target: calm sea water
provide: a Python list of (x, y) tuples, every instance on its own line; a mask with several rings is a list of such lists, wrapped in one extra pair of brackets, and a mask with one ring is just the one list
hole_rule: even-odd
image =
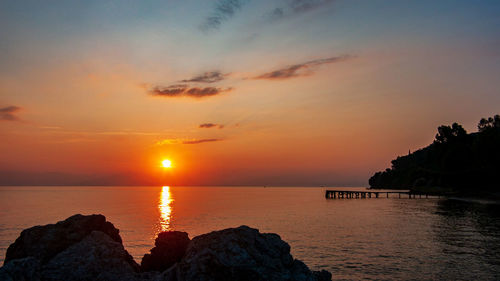
[(490, 202), (470, 202), (442, 199), (401, 199), (395, 198), (326, 200), (323, 188), (209, 187), (0, 187), (0, 260), (3, 264), (6, 249), (18, 236), (21, 230), (31, 226), (57, 222), (76, 213), (88, 214), (101, 213), (119, 229), (126, 248), (138, 262), (153, 245), (156, 234), (162, 230), (176, 230), (187, 231), (191, 237), (214, 230), (246, 224), (264, 231), (277, 233), (291, 245), (294, 257), (303, 260), (312, 270), (325, 269), (331, 271), (335, 280), (500, 280), (500, 205)]

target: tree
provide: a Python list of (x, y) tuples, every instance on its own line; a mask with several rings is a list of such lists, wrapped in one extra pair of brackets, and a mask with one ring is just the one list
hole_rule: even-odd
[(498, 114), (493, 117), (489, 117), (488, 119), (484, 118), (481, 119), (478, 124), (478, 128), (479, 132), (482, 132), (489, 129), (496, 128), (500, 128), (500, 114), (499, 116)]
[(436, 142), (441, 143), (446, 143), (454, 139), (461, 138), (467, 135), (466, 131), (462, 126), (457, 123), (453, 123), (451, 127), (449, 126), (441, 125), (443, 126), (438, 127), (438, 132), (436, 135)]
[(439, 127), (434, 143), (407, 155), (398, 157), (392, 161), (391, 169), (375, 173), (369, 182), (372, 188), (412, 188), (417, 186), (442, 187), (464, 194), (481, 194), (491, 192), (498, 193), (500, 189), (500, 135), (500, 114), (489, 118), (482, 118), (478, 125), (479, 132), (468, 134), (462, 126), (456, 123)]

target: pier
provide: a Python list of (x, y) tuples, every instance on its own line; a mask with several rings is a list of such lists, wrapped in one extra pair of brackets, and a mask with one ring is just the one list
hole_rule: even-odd
[(420, 198), (428, 198), (430, 197), (439, 198), (442, 196), (435, 194), (417, 193), (409, 191), (357, 191), (335, 190), (326, 190), (325, 194), (325, 198), (330, 199), (358, 199), (375, 198), (384, 197), (389, 198), (391, 194), (397, 194), (399, 198), (407, 198), (411, 199)]

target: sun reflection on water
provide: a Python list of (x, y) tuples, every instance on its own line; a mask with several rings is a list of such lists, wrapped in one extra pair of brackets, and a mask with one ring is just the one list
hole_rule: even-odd
[(160, 223), (161, 231), (165, 231), (170, 230), (171, 219), (172, 207), (171, 205), (173, 201), (172, 196), (171, 198), (170, 187), (168, 186), (163, 186), (160, 194), (159, 203), (158, 207), (160, 212)]

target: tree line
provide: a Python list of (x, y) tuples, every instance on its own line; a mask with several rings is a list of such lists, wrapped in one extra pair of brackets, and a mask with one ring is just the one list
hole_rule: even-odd
[(426, 147), (404, 156), (400, 156), (391, 161), (391, 168), (376, 173), (368, 180), (371, 188), (409, 189), (423, 187), (438, 187), (447, 188), (462, 193), (475, 193), (500, 191), (500, 114), (495, 116), (481, 119), (478, 124), (478, 132), (468, 133), (459, 123), (454, 123), (450, 126), (444, 125), (438, 127), (434, 142)]

